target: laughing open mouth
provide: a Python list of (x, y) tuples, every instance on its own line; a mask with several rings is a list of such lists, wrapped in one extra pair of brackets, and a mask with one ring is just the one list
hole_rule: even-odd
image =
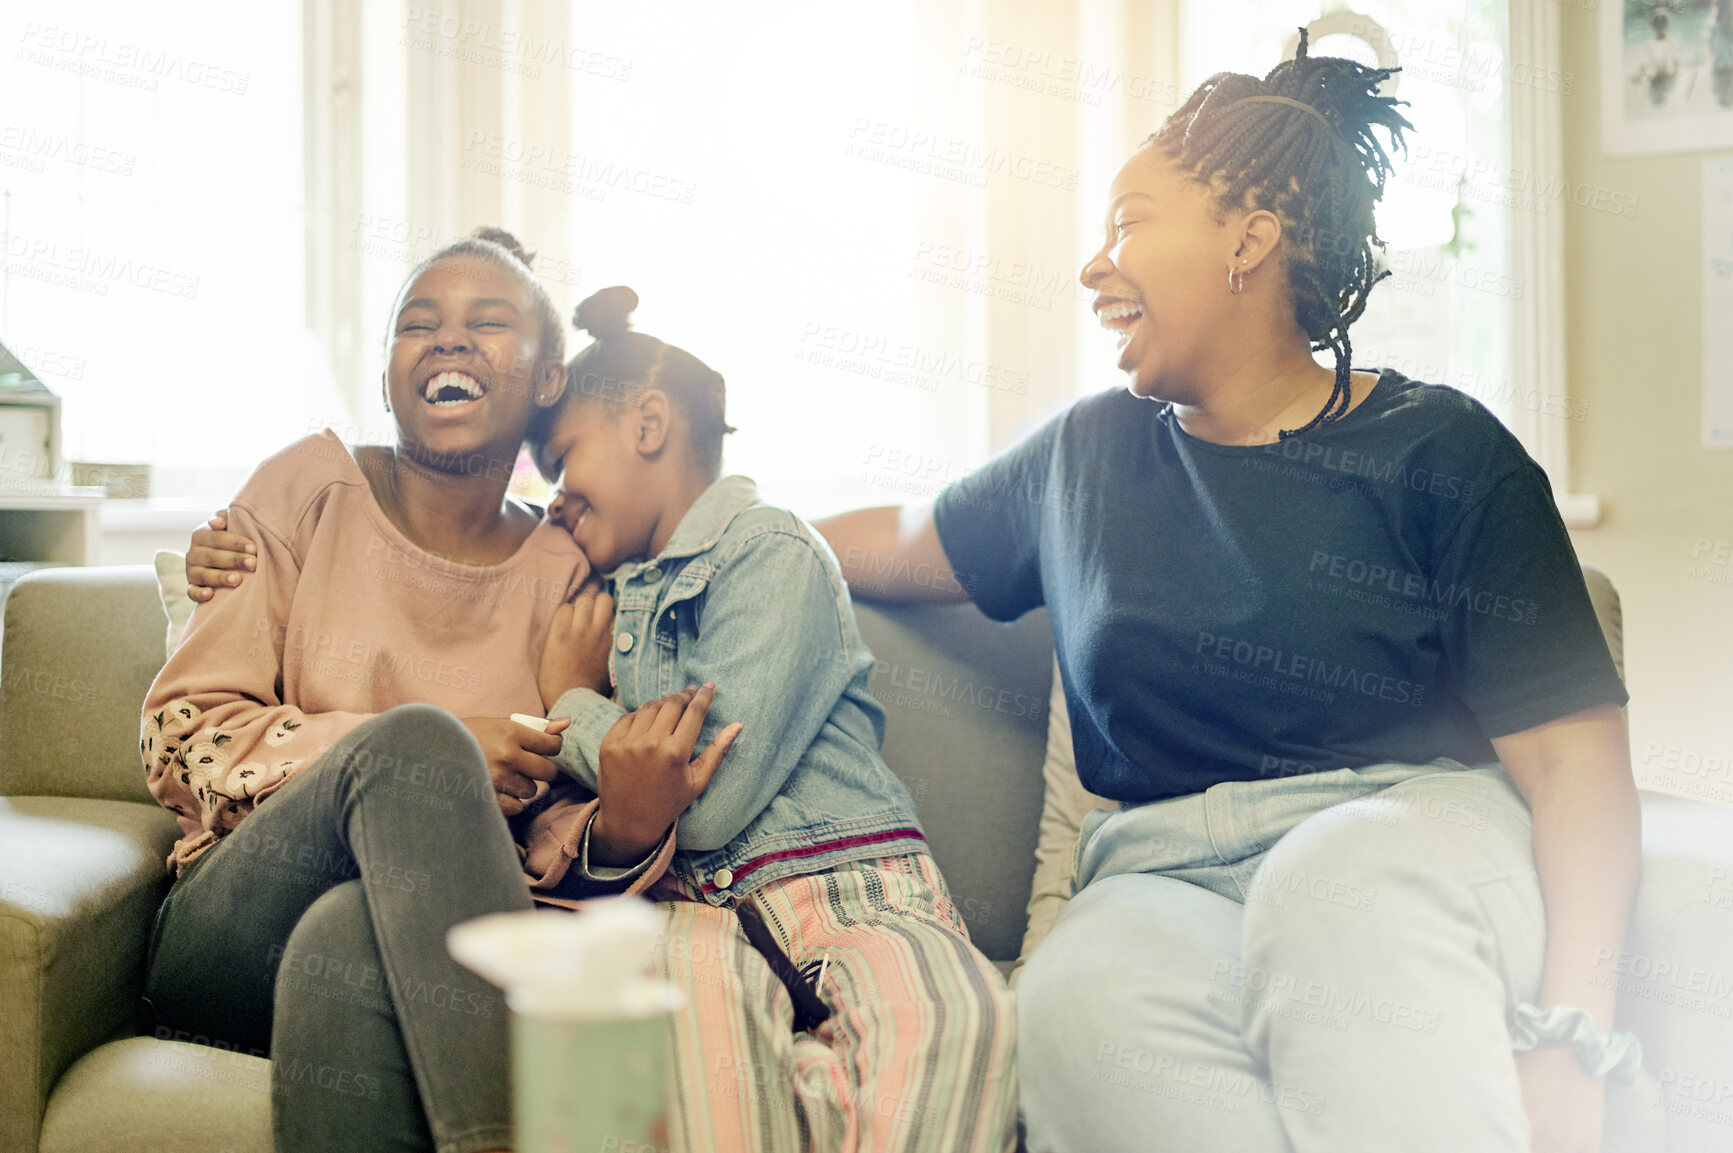
[(486, 395), (487, 389), (473, 377), (465, 373), (454, 371), (446, 371), (437, 374), (428, 380), (422, 390), (425, 401), (436, 406), (449, 406), (470, 403)]
[(1141, 306), (1128, 301), (1120, 301), (1100, 307), (1097, 311), (1098, 318), (1103, 327), (1123, 335), (1127, 334), (1143, 315)]

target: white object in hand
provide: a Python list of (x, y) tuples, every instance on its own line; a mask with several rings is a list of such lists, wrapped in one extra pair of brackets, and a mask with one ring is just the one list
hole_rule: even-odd
[(546, 718), (520, 713), (511, 714), (510, 720), (540, 732), (546, 732), (549, 723)]

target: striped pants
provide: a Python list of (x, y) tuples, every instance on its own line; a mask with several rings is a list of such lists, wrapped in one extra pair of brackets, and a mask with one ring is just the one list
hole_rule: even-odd
[(670, 1107), (670, 1144), (675, 1153), (853, 1153), (857, 1151), (1004, 1151), (1015, 1147), (1015, 1010), (1007, 987), (992, 964), (971, 945), (935, 864), (925, 853), (844, 864), (833, 871), (793, 877), (761, 887), (750, 896), (794, 965), (811, 974), (829, 956), (822, 994), (833, 1015), (812, 1034), (794, 1033), (792, 1000), (763, 957), (748, 942), (733, 911), (697, 900), (670, 874), (648, 894), (667, 903), (668, 929), (660, 947), (659, 969), (688, 996), (688, 1008), (676, 1016)]

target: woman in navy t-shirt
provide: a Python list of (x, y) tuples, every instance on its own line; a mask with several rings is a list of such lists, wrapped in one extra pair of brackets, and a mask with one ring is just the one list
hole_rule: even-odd
[[(894, 572), (948, 565), (983, 612), (1007, 621), (1043, 604), (1050, 610), (1082, 784), (1121, 805), (1084, 823), (1075, 896), (1023, 973), (1019, 989), (1022, 1108), (1032, 1150), (1524, 1150), (1598, 1148), (1606, 1071), (1628, 1074), (1637, 1055), (1613, 1028), (1614, 991), (1606, 963), (1623, 941), (1639, 863), (1639, 821), (1619, 681), (1544, 474), (1486, 409), (1455, 389), (1352, 368), (1349, 332), (1376, 281), (1374, 209), (1390, 167), (1377, 127), (1396, 143), (1409, 124), (1377, 89), (1388, 73), (1305, 53), (1266, 76), (1214, 75), (1118, 171), (1099, 249), (1081, 271), (1102, 323), (1116, 332), (1128, 387), (1082, 400), (923, 509), (868, 509), (818, 523), (839, 554)], [(893, 586), (863, 572), (860, 586), (889, 599), (951, 599), (934, 584)], [(1313, 349), (1333, 350), (1335, 371), (1315, 362)]]

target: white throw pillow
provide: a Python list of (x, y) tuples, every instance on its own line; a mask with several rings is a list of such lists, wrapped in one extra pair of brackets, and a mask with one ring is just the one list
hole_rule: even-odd
[(1032, 891), (1027, 908), (1027, 926), (1020, 955), (1011, 975), (1012, 982), (1071, 897), (1076, 851), (1082, 820), (1093, 809), (1116, 809), (1117, 803), (1096, 796), (1085, 789), (1077, 776), (1071, 727), (1056, 657), (1050, 701), (1049, 730), (1043, 773), (1045, 789)]
[(181, 639), (196, 605), (187, 595), (188, 583), (185, 573), (184, 554), (169, 550), (157, 550), (154, 556), (154, 564), (158, 580), (161, 599), (167, 616), (167, 625), (165, 655), (174, 651)]

